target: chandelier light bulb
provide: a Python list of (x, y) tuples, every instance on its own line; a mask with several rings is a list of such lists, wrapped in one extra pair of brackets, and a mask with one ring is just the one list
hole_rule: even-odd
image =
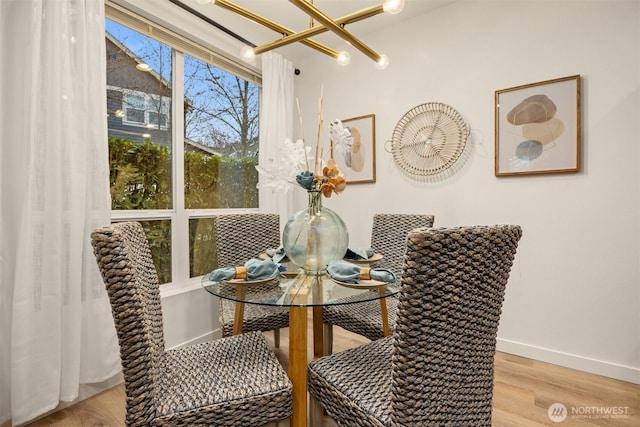
[(383, 4), (383, 9), (385, 13), (388, 13), (394, 15), (401, 12), (403, 9), (405, 4), (405, 0), (385, 0)]
[(376, 67), (379, 69), (383, 70), (387, 68), (389, 64), (389, 59), (386, 55), (382, 54), (381, 56), (380, 54), (380, 58), (376, 63)]
[(252, 62), (255, 57), (255, 55), (253, 51), (253, 48), (249, 46), (244, 46), (241, 50), (241, 55), (242, 59), (246, 62)]
[(350, 61), (350, 57), (349, 53), (345, 51), (341, 51), (336, 59), (338, 64), (342, 66), (344, 66), (348, 65)]

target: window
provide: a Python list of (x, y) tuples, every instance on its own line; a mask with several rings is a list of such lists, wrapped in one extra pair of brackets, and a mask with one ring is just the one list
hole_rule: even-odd
[(122, 123), (135, 126), (142, 126), (153, 129), (159, 129), (168, 130), (168, 118), (170, 98), (155, 94), (151, 94), (129, 90), (123, 90), (123, 98), (121, 110), (124, 114)]
[[(216, 64), (212, 53), (203, 54), (202, 48), (160, 28), (151, 32), (147, 31), (147, 23), (107, 3), (106, 37), (107, 51), (107, 96), (112, 221), (136, 220), (141, 222), (146, 233), (161, 283), (182, 283), (216, 268), (212, 216), (226, 209), (258, 209), (257, 181), (259, 88), (257, 79), (228, 72), (229, 64)], [(153, 33), (157, 38), (143, 35)]]
[(123, 100), (123, 110), (125, 113), (125, 119), (123, 122), (131, 124), (136, 124), (145, 125), (145, 113), (146, 107), (145, 98), (144, 94), (139, 94), (133, 93), (125, 94)]
[(149, 96), (147, 99), (147, 106), (146, 110), (148, 119), (146, 124), (154, 126), (157, 128), (166, 129), (168, 123), (169, 99), (165, 97), (155, 96)]

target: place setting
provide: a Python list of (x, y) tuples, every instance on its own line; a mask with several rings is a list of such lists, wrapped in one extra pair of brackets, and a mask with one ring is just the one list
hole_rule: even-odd
[(379, 253), (375, 253), (372, 248), (365, 248), (367, 249), (353, 247), (349, 247), (344, 255), (343, 260), (353, 263), (360, 264), (370, 264), (379, 261), (383, 259), (383, 255)]
[(331, 261), (327, 267), (327, 273), (331, 278), (332, 281), (339, 285), (350, 288), (359, 289), (377, 289), (396, 282), (396, 277), (394, 273), (388, 269), (364, 267), (349, 261)]

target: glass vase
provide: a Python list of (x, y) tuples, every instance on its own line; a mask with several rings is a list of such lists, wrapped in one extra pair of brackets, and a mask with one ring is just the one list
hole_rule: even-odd
[(343, 258), (348, 246), (348, 232), (346, 226), (340, 216), (333, 211), (322, 206), (322, 192), (313, 190), (308, 192), (308, 207), (293, 214), (286, 223), (283, 234), (283, 246), (288, 257), (293, 264), (305, 270), (307, 274), (321, 275), (325, 273), (328, 263), (333, 260), (339, 260)]

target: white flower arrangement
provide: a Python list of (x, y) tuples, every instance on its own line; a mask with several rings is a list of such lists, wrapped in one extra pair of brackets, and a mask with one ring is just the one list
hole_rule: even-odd
[(272, 192), (288, 192), (296, 181), (296, 176), (305, 170), (304, 166), (307, 162), (308, 157), (311, 147), (306, 147), (300, 138), (295, 143), (290, 139), (286, 139), (281, 147), (278, 159), (268, 158), (266, 164), (260, 164), (255, 166), (256, 170), (263, 176), (256, 188), (272, 188)]
[[(290, 139), (286, 139), (280, 147), (277, 159), (271, 158), (267, 159), (266, 164), (257, 165), (256, 169), (262, 177), (256, 188), (271, 188), (273, 192), (287, 192), (296, 183), (308, 191), (316, 190), (322, 192), (325, 197), (330, 197), (332, 193), (339, 194), (346, 188), (346, 181), (344, 177), (336, 166), (333, 154), (333, 148), (340, 153), (348, 152), (353, 143), (353, 139), (348, 128), (345, 128), (339, 120), (331, 123), (329, 127), (331, 142), (330, 158), (326, 163), (322, 160), (323, 150), (320, 144), (323, 123), (322, 108), (322, 95), (319, 104), (319, 118), (317, 139), (314, 156), (311, 158), (311, 147), (304, 146), (304, 139), (301, 138), (294, 142)], [(300, 126), (302, 130), (302, 121), (298, 104), (298, 112), (300, 119)], [(313, 171), (310, 165), (310, 160), (313, 160)]]

